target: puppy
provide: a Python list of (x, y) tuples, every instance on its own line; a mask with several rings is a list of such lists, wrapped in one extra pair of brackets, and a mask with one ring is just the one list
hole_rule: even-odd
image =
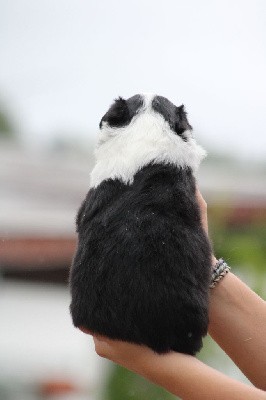
[(70, 285), (72, 300), (70, 308), (74, 326), (116, 339), (147, 345), (159, 354), (172, 350), (193, 355), (202, 348), (202, 337), (207, 334), (208, 316), (208, 297), (211, 269), (211, 247), (200, 222), (200, 212), (195, 195), (195, 172), (205, 154), (204, 150), (196, 144), (183, 106), (177, 107), (164, 97), (156, 95), (142, 95), (138, 94), (128, 99), (118, 98), (103, 117), (100, 123), (99, 141), (96, 151), (96, 164), (91, 174), (91, 187), (79, 210), (76, 221), (78, 236), (78, 243), (70, 274)]

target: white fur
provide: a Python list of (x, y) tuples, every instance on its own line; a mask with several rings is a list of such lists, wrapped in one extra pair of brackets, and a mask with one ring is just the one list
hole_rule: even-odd
[(134, 176), (140, 169), (151, 162), (156, 163), (171, 164), (182, 167), (190, 166), (195, 173), (201, 161), (206, 155), (205, 150), (195, 142), (189, 130), (185, 132), (188, 141), (186, 142), (172, 131), (167, 123), (161, 115), (153, 111), (150, 107), (152, 96), (150, 95), (145, 97), (145, 102), (144, 109), (134, 117), (129, 125), (123, 128), (115, 129), (109, 127), (107, 123), (103, 123), (102, 129), (100, 131), (98, 145), (95, 152), (96, 160), (96, 164), (91, 173), (91, 187), (97, 187), (103, 180), (117, 178), (127, 184), (133, 183)]

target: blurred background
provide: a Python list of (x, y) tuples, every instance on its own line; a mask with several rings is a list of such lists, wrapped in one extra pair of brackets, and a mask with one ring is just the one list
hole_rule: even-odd
[[(76, 242), (74, 221), (76, 212), (89, 187), (89, 179), (99, 121), (114, 98), (120, 95), (126, 97), (146, 91), (164, 95), (178, 105), (185, 103), (197, 139), (210, 153), (198, 173), (199, 186), (208, 203), (210, 231), (217, 257), (223, 256), (238, 275), (262, 296), (266, 296), (266, 112), (266, 3), (262, 0), (166, 0), (162, 2), (151, 0), (89, 0), (0, 0), (0, 279), (0, 400), (37, 400), (42, 399), (87, 400), (163, 400), (175, 397), (127, 371), (97, 357), (91, 339), (73, 328), (69, 313), (68, 273)], [(199, 356), (206, 363), (243, 382), (248, 381), (210, 338), (206, 338), (204, 347)]]

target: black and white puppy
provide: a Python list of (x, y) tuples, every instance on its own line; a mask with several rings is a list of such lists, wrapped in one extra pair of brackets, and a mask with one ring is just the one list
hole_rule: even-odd
[(70, 274), (70, 284), (72, 299), (70, 307), (74, 326), (110, 337), (146, 345), (159, 353), (172, 350), (194, 355), (202, 347), (202, 337), (207, 334), (208, 314), (208, 297), (211, 269), (211, 247), (200, 222), (200, 212), (195, 195), (195, 181), (194, 174), (205, 154), (204, 150), (196, 144), (183, 106), (177, 107), (164, 97), (153, 95), (136, 95), (126, 100), (118, 98), (101, 120), (98, 145), (96, 151), (96, 164), (91, 174), (91, 187), (77, 214), (78, 243)]

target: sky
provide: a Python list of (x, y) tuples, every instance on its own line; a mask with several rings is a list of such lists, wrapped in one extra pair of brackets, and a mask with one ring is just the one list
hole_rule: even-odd
[(148, 0), (37, 0), (0, 0), (0, 103), (15, 119), (17, 128), (27, 144), (42, 146), (58, 134), (85, 138), (96, 137), (99, 121), (114, 98), (120, 95), (126, 98), (140, 92), (153, 92), (167, 97), (178, 106), (184, 102), (196, 139), (212, 151), (219, 151), (244, 159), (266, 160), (266, 2), (262, 0), (166, 0), (162, 1)]

